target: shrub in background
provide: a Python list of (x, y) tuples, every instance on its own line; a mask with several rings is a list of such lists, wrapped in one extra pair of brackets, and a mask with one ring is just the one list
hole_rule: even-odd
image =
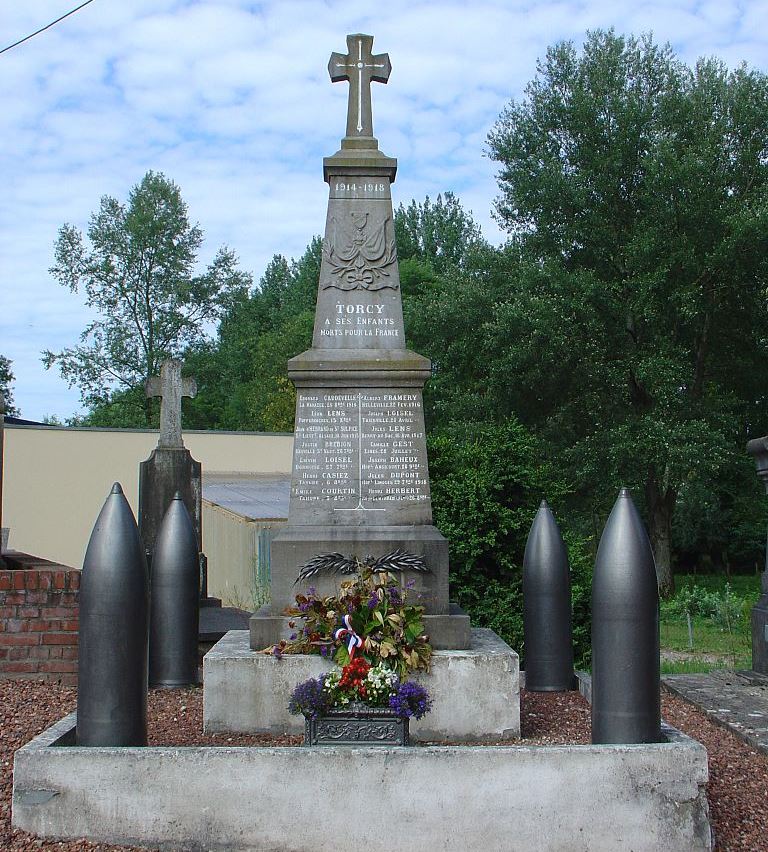
[[(524, 657), (522, 583), (522, 563), (528, 533), (541, 499), (545, 497), (555, 510), (569, 489), (546, 458), (540, 443), (513, 417), (500, 424), (482, 423), (453, 424), (433, 436), (428, 442), (434, 523), (449, 540), (451, 565), (451, 597), (469, 613), (475, 626), (491, 628)], [(591, 584), (592, 552), (588, 541), (567, 528), (567, 518), (558, 518), (569, 550), (572, 577), (574, 645), (578, 665), (588, 663), (590, 627), (589, 604)]]

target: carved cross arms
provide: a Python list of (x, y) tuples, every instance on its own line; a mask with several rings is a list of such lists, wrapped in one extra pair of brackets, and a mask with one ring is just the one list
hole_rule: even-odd
[(388, 54), (371, 55), (373, 36), (361, 34), (347, 35), (348, 54), (332, 53), (328, 68), (332, 82), (348, 80), (350, 84), (346, 133), (347, 137), (373, 137), (372, 112), (370, 85), (371, 81), (387, 83), (391, 70), (391, 65)]
[(161, 364), (160, 376), (151, 377), (144, 383), (147, 397), (161, 397), (160, 434), (158, 446), (163, 447), (183, 447), (181, 424), (181, 403), (182, 397), (195, 397), (197, 390), (195, 379), (181, 377), (181, 361), (174, 359), (168, 359)]

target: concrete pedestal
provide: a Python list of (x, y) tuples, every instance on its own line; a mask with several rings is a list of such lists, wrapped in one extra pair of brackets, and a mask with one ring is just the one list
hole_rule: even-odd
[[(433, 700), (433, 710), (422, 719), (411, 723), (411, 739), (438, 742), (485, 741), (520, 737), (519, 656), (490, 629), (472, 629), (470, 649), (434, 651), (430, 672), (413, 676), (427, 688)], [(269, 733), (303, 733), (304, 717), (289, 714), (287, 707), (291, 693), (297, 684), (331, 669), (334, 663), (317, 655), (286, 655), (280, 659), (250, 650), (248, 631), (230, 631), (204, 658), (204, 727), (206, 732)]]
[[(450, 604), (448, 613), (440, 615), (422, 615), (425, 631), (433, 648), (439, 650), (469, 649), (471, 645), (471, 626), (470, 617), (457, 604)], [(289, 640), (290, 636), (296, 633), (296, 628), (289, 625), (297, 619), (286, 616), (274, 615), (272, 608), (268, 605), (256, 612), (249, 620), (250, 648), (255, 651), (261, 651), (277, 643), (282, 639)], [(240, 629), (234, 626), (229, 629)]]
[[(768, 595), (763, 587), (763, 594), (753, 608), (751, 613), (752, 635), (752, 667), (753, 671), (768, 675)], [(765, 578), (762, 583), (765, 587)]]
[[(663, 743), (628, 745), (541, 746), (303, 747), (210, 747), (88, 748), (74, 746), (75, 718), (72, 714), (15, 752), (12, 826), (49, 838), (86, 838), (90, 841), (217, 852), (265, 850), (331, 852), (476, 852), (618, 852), (709, 852), (712, 847), (706, 796), (707, 753), (700, 744), (665, 726)], [(342, 791), (352, 792), (345, 803)]]

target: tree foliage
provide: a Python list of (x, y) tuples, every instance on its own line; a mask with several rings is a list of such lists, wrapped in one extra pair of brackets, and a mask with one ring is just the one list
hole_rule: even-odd
[(5, 414), (18, 416), (19, 412), (14, 403), (13, 394), (13, 384), (15, 377), (11, 369), (12, 363), (10, 359), (4, 356), (0, 355), (0, 394), (3, 398)]
[(423, 203), (413, 201), (406, 207), (401, 203), (395, 212), (394, 225), (399, 261), (415, 259), (428, 263), (438, 274), (457, 268), (464, 268), (469, 262), (473, 252), (485, 244), (478, 225), (474, 221), (471, 215), (464, 210), (460, 202), (452, 192), (446, 192), (444, 196), (440, 193), (434, 203), (427, 197)]
[[(568, 486), (547, 458), (542, 444), (514, 418), (510, 416), (501, 425), (481, 421), (444, 425), (428, 442), (435, 524), (449, 540), (451, 565), (450, 578), (452, 597), (469, 612), (475, 625), (492, 628), (524, 655), (522, 615), (522, 563), (528, 533), (542, 496), (546, 494), (555, 507), (561, 505)], [(589, 645), (589, 598), (591, 587), (591, 553), (587, 544), (566, 530), (570, 553), (574, 615), (574, 639), (577, 656), (583, 663), (587, 660)]]
[(221, 317), (216, 344), (190, 347), (185, 355), (186, 366), (197, 379), (198, 394), (188, 407), (188, 423), (199, 428), (215, 428), (276, 431), (293, 430), (295, 393), (287, 377), (287, 360), (311, 346), (314, 309), (321, 258), (322, 241), (315, 237), (299, 259), (290, 261), (277, 254), (268, 265), (256, 288), (239, 294)]
[(509, 104), (489, 137), (491, 155), (501, 164), (497, 216), (522, 247), (524, 261), (516, 270), (515, 294), (499, 309), (490, 335), (500, 347), (491, 386), (565, 457), (590, 491), (623, 482), (635, 486), (645, 504), (662, 591), (671, 591), (671, 525), (676, 502), (696, 481), (711, 482), (733, 463), (749, 431), (763, 418), (764, 396), (760, 379), (768, 365), (763, 330), (766, 319), (765, 280), (768, 269), (767, 143), (768, 79), (743, 67), (731, 73), (717, 60), (702, 60), (691, 70), (648, 37), (637, 40), (599, 31), (589, 34), (580, 55), (570, 42), (550, 48), (522, 102)]
[(83, 291), (86, 305), (95, 316), (80, 335), (80, 344), (57, 353), (47, 351), (42, 354), (46, 369), (56, 364), (69, 385), (79, 387), (84, 404), (91, 408), (108, 402), (116, 391), (121, 400), (126, 392), (132, 392), (157, 371), (165, 358), (180, 355), (184, 347), (205, 337), (207, 323), (218, 318), (225, 307), (248, 287), (251, 279), (239, 270), (234, 253), (222, 247), (203, 274), (193, 274), (198, 252), (204, 238), (200, 227), (191, 224), (178, 186), (161, 174), (150, 172), (130, 191), (127, 204), (105, 195), (89, 222), (87, 242), (76, 228), (66, 223), (60, 230), (55, 246), (55, 264), (50, 271), (57, 281), (74, 292)]

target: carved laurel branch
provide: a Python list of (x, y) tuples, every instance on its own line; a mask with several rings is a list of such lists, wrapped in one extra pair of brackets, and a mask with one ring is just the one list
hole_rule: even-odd
[(346, 575), (354, 574), (365, 568), (369, 568), (372, 574), (411, 571), (423, 573), (430, 573), (422, 556), (409, 553), (401, 549), (397, 549), (374, 560), (371, 556), (361, 560), (354, 556), (346, 557), (342, 554), (337, 552), (318, 555), (306, 562), (301, 568), (294, 585), (304, 581), (317, 574), (323, 572)]

